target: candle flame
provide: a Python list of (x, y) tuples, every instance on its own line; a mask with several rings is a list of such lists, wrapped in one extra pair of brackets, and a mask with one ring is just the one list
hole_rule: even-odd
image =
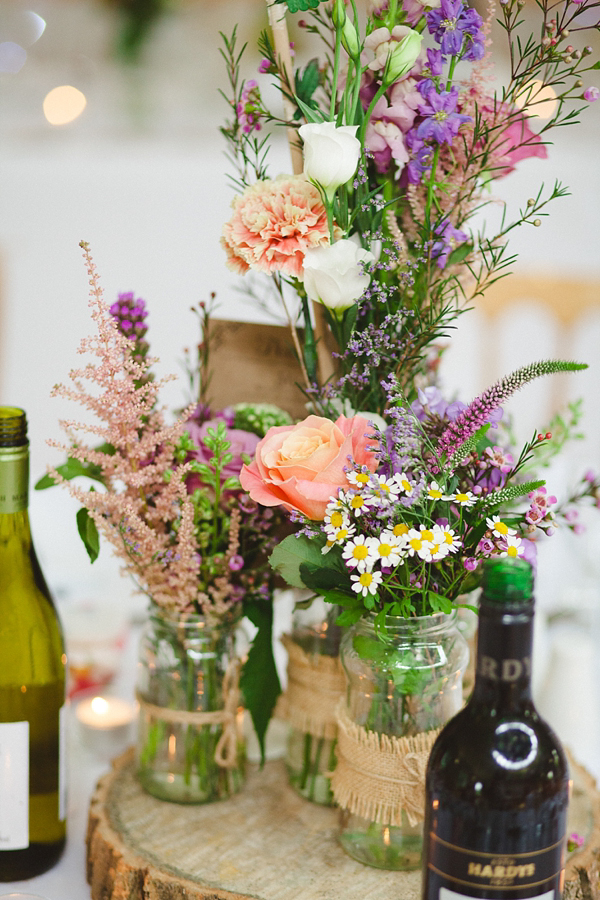
[(92, 699), (91, 703), (91, 707), (92, 711), (98, 715), (102, 716), (106, 714), (109, 708), (109, 704), (105, 698), (98, 696)]

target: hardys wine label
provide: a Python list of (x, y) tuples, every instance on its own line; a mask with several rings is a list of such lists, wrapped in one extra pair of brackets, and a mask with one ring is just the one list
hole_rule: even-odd
[(517, 681), (525, 675), (528, 679), (531, 675), (531, 661), (529, 657), (525, 657), (522, 659), (503, 659), (499, 660), (483, 654), (478, 660), (477, 673), (484, 678), (497, 682), (511, 683)]
[[(446, 888), (440, 888), (439, 900), (472, 900), (472, 898), (464, 896), (465, 895)], [(537, 894), (532, 900), (558, 900), (558, 899), (554, 890), (550, 890), (541, 894)]]
[(429, 868), (457, 886), (457, 892), (463, 886), (485, 890), (514, 891), (546, 885), (560, 874), (564, 865), (565, 842), (562, 840), (549, 847), (528, 853), (510, 854), (478, 852), (448, 843), (431, 832), (430, 841)]

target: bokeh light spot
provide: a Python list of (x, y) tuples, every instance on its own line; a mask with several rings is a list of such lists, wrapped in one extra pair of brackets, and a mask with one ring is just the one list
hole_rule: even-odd
[(22, 46), (12, 41), (0, 42), (0, 73), (4, 73), (15, 74), (19, 72), (25, 63), (27, 58), (27, 52)]
[(535, 80), (525, 85), (524, 87), (515, 98), (515, 102), (518, 108), (523, 110), (526, 115), (530, 117), (538, 117), (542, 119), (550, 119), (555, 113), (557, 106), (557, 95), (553, 88), (549, 85), (544, 85), (543, 81)]
[(75, 120), (83, 111), (87, 103), (85, 95), (73, 86), (64, 85), (52, 89), (46, 96), (43, 102), (43, 109), (45, 117), (50, 124), (57, 125), (67, 124)]

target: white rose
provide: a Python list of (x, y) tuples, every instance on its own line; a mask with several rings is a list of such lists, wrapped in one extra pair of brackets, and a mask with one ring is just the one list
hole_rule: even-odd
[(358, 126), (337, 126), (332, 121), (318, 124), (306, 124), (300, 127), (299, 133), (304, 143), (304, 173), (307, 178), (321, 187), (330, 200), (339, 186), (350, 180), (356, 171), (361, 151), (360, 141), (355, 137)]
[(343, 239), (329, 245), (307, 250), (304, 257), (304, 285), (308, 298), (314, 302), (320, 302), (337, 315), (340, 314), (358, 300), (370, 284), (370, 275), (364, 272), (364, 263), (372, 262), (375, 258), (372, 253), (363, 249), (350, 239)]

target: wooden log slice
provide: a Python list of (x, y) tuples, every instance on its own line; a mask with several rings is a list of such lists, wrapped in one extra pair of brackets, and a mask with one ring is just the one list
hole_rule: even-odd
[[(235, 797), (213, 804), (190, 806), (162, 802), (145, 793), (135, 777), (132, 751), (113, 762), (113, 770), (100, 780), (90, 804), (87, 839), (87, 874), (93, 900), (311, 900), (391, 900), (420, 900), (420, 872), (389, 872), (366, 867), (350, 859), (336, 842), (339, 811), (317, 806), (301, 798), (288, 786), (283, 762), (268, 762), (264, 769), (251, 768), (245, 789)], [(570, 811), (569, 833), (576, 832), (587, 839), (583, 848), (569, 855), (564, 900), (600, 900), (600, 795), (591, 776), (572, 762), (574, 788)]]

